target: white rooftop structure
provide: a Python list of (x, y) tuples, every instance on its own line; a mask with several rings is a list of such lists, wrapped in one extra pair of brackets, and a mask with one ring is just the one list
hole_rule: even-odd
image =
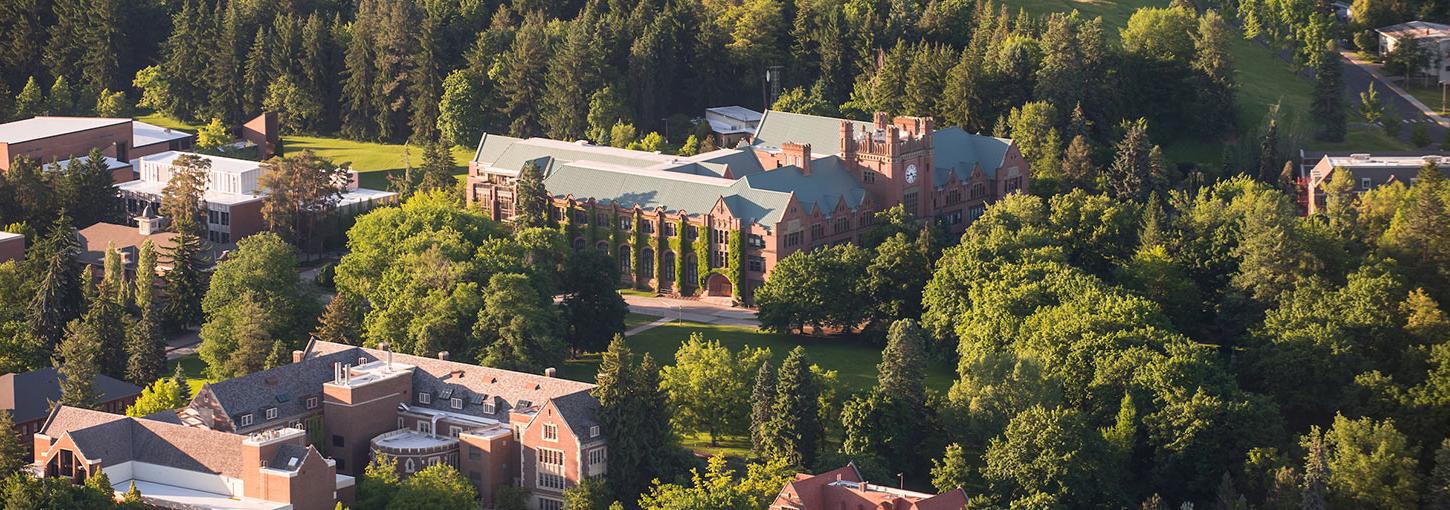
[(724, 134), (744, 134), (753, 133), (763, 117), (762, 113), (739, 106), (710, 107), (706, 109), (706, 120), (709, 124), (713, 132)]
[(161, 143), (184, 138), (191, 136), (190, 134), (184, 132), (162, 127), (139, 121), (132, 121), (133, 131), (133, 146), (140, 147)]
[[(107, 170), (114, 170), (131, 167), (130, 162), (121, 161), (108, 156), (103, 156), (103, 159), (107, 165)], [(70, 159), (58, 160), (53, 163), (46, 164), (43, 168), (46, 170), (62, 170), (67, 169)], [(85, 162), (88, 158), (87, 156), (81, 156), (74, 159), (81, 162)]]
[(64, 134), (110, 126), (123, 123), (131, 122), (131, 119), (119, 118), (75, 117), (60, 117), (42, 116), (8, 123), (0, 124), (0, 143), (12, 144), (41, 139)]
[(135, 484), (145, 503), (160, 508), (208, 509), (215, 510), (289, 510), (293, 505), (252, 498), (238, 498), (231, 495), (197, 490), (138, 479), (126, 479), (112, 485), (113, 490), (119, 495), (128, 491), (131, 484)]

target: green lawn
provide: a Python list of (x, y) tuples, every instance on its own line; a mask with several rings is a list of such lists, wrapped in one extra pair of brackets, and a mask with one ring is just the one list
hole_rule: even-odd
[[(797, 345), (805, 346), (810, 361), (824, 369), (838, 371), (843, 393), (863, 392), (876, 385), (876, 366), (880, 360), (880, 348), (848, 338), (829, 337), (825, 338), (760, 332), (755, 328), (683, 322), (659, 326), (627, 338), (627, 342), (636, 353), (649, 353), (662, 365), (674, 364), (674, 352), (693, 332), (699, 332), (708, 340), (717, 340), (734, 352), (746, 346), (770, 348), (773, 362), (777, 367), (787, 353)], [(567, 362), (562, 372), (563, 377), (584, 381), (593, 381), (599, 362), (598, 355), (593, 355)], [(931, 366), (928, 371), (928, 387), (944, 392), (954, 379), (952, 370), (944, 366)]]
[[(414, 166), (421, 164), (422, 149), (399, 144), (364, 142), (332, 137), (291, 135), (283, 137), (283, 147), (289, 151), (310, 150), (337, 163), (350, 162), (352, 169), (360, 173), (360, 186), (374, 189), (387, 189), (386, 175), (402, 171), (410, 162)], [(192, 132), (197, 131), (198, 125), (157, 114), (138, 116), (139, 120), (163, 127)], [(466, 173), (467, 163), (472, 157), (472, 148), (456, 147), (452, 151), (457, 165), (456, 174)]]
[(626, 331), (642, 325), (650, 323), (662, 318), (657, 316), (630, 312), (626, 317), (624, 321)]
[(196, 353), (176, 359), (167, 361), (165, 373), (168, 377), (174, 373), (177, 363), (181, 364), (183, 372), (187, 379), (190, 387), (190, 391), (192, 395), (199, 391), (203, 384), (213, 382), (213, 380), (205, 377), (204, 373), (206, 366)]

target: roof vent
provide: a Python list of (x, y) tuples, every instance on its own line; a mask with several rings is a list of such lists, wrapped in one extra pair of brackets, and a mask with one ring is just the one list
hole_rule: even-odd
[(544, 375), (551, 378), (556, 377), (557, 372), (555, 367), (549, 367), (544, 370)]
[(1371, 159), (1371, 155), (1367, 153), (1355, 153), (1350, 155), (1350, 159), (1356, 161), (1367, 161)]
[(288, 461), (288, 466), (291, 467), (296, 467), (298, 463), (299, 459), (296, 457), (291, 457)]
[(437, 353), (437, 357), (439, 360), (443, 360), (445, 361), (449, 360), (449, 352), (447, 351), (441, 351)]

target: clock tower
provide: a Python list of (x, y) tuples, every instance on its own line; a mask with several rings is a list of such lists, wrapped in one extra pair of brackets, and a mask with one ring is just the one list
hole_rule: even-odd
[(892, 119), (882, 112), (877, 112), (870, 125), (842, 120), (841, 131), (841, 155), (858, 173), (857, 177), (863, 185), (884, 208), (900, 203), (910, 213), (922, 218), (932, 216), (931, 199), (934, 186), (932, 179), (932, 136), (934, 125), (932, 118), (899, 116)]

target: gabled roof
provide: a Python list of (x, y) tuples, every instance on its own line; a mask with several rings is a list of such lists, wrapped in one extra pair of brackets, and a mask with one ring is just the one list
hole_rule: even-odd
[[(0, 409), (10, 410), (14, 423), (23, 423), (45, 418), (51, 409), (51, 402), (57, 402), (61, 399), (60, 376), (56, 370), (50, 367), (22, 373), (10, 373), (0, 376)], [(142, 388), (104, 375), (97, 375), (95, 387), (99, 401), (106, 402), (141, 394)]]
[(958, 179), (964, 181), (969, 180), (974, 167), (979, 165), (989, 178), (996, 178), (996, 172), (1003, 164), (1013, 142), (1011, 139), (971, 134), (958, 127), (950, 127), (933, 132), (933, 156), (934, 182), (939, 185), (946, 183), (950, 173), (955, 173)]
[(966, 507), (968, 500), (965, 492), (959, 488), (935, 495), (867, 483), (852, 463), (844, 467), (817, 475), (799, 474), (785, 486), (774, 501), (772, 507), (799, 508), (805, 510), (834, 510), (838, 508), (889, 508), (897, 510), (959, 510)]
[(349, 364), (356, 364), (356, 353), (339, 351), (328, 355), (311, 358), (299, 363), (284, 364), (274, 368), (230, 379), (204, 384), (204, 391), (208, 391), (235, 424), (239, 415), (255, 413), (253, 426), (260, 427), (276, 424), (265, 420), (263, 410), (272, 407), (278, 408), (278, 419), (284, 419), (306, 413), (305, 396), (320, 395), (322, 391), (322, 384), (333, 379), (333, 362), (338, 361)]
[(240, 479), (242, 468), (241, 444), (243, 436), (209, 429), (135, 418), (66, 406), (61, 406), (54, 411), (39, 433), (56, 439), (69, 434), (81, 456), (89, 460), (99, 460), (104, 468), (130, 461), (142, 462), (190, 471), (219, 474)]
[(822, 154), (840, 154), (840, 137), (841, 125), (843, 121), (851, 123), (853, 131), (871, 127), (870, 122), (794, 113), (779, 111), (767, 110), (761, 120), (752, 141), (752, 146), (778, 148), (787, 143), (809, 144), (813, 153)]

